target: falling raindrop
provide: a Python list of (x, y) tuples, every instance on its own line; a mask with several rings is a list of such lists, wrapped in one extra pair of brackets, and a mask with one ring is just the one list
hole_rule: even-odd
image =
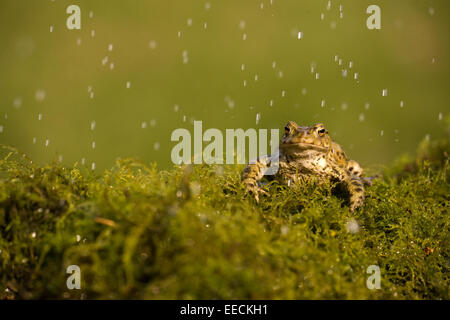
[(95, 128), (96, 126), (96, 121), (94, 120), (92, 122), (91, 120), (90, 128), (92, 132)]
[(178, 112), (179, 110), (179, 105), (175, 104), (174, 107), (174, 112)]
[(387, 96), (388, 92), (388, 89), (383, 89), (382, 92), (382, 96)]
[(157, 44), (155, 40), (151, 40), (149, 43), (149, 48), (153, 50), (154, 49), (156, 48)]
[(153, 148), (154, 146), (154, 149), (155, 151), (159, 150), (160, 146), (159, 142), (155, 142)]
[(46, 139), (45, 143), (45, 147), (48, 147), (49, 146), (50, 140), (48, 139)]
[(92, 12), (91, 10), (89, 13), (89, 18), (93, 18), (94, 14), (93, 10)]
[(368, 102), (366, 102), (364, 106), (366, 110), (369, 110), (370, 106), (370, 103)]
[(205, 9), (208, 10), (212, 7), (211, 6), (210, 2), (206, 2), (205, 5)]
[(94, 140), (92, 143), (92, 149), (95, 149), (96, 147), (96, 143)]
[(285, 90), (282, 90), (281, 95), (281, 97), (285, 97), (286, 93)]
[(324, 20), (325, 16), (325, 14), (323, 13), (321, 13), (321, 18), (320, 16), (321, 20)]
[(359, 77), (359, 74), (358, 73), (354, 73), (354, 78), (356, 81)]
[(128, 81), (126, 83), (126, 87), (128, 90), (131, 86), (131, 83), (132, 82)]
[(283, 78), (284, 75), (282, 70), (281, 69), (278, 73), (279, 78)]
[(329, 0), (327, 3), (327, 10), (329, 11), (331, 8), (331, 1)]
[(183, 60), (183, 64), (187, 64), (189, 60), (188, 55), (188, 54), (187, 50), (184, 50), (182, 54)]
[(351, 69), (353, 66), (353, 61), (349, 61), (349, 68)]
[(434, 8), (433, 7), (429, 7), (429, 10), (428, 11), (431, 16), (433, 16), (435, 12)]
[(110, 66), (110, 70), (113, 70), (115, 66), (113, 61), (112, 63), (111, 61)]
[(365, 116), (362, 112), (359, 116), (359, 121), (362, 122), (365, 120)]
[(94, 92), (92, 92), (94, 91), (90, 92), (90, 99), (93, 99), (94, 97)]
[(443, 119), (443, 114), (441, 113), (439, 113), (438, 118), (439, 121)]
[(343, 60), (341, 59), (338, 60), (338, 65), (340, 65), (341, 66), (343, 62)]
[(403, 108), (404, 106), (404, 101), (402, 101), (404, 100), (400, 101), (400, 108)]
[(331, 21), (330, 26), (330, 28), (334, 30), (336, 27), (336, 22), (335, 21)]
[(38, 115), (38, 119), (39, 121), (42, 120), (43, 117), (42, 114), (39, 113)]
[(344, 101), (341, 105), (341, 109), (344, 111), (347, 110), (348, 106), (349, 105), (345, 102)]
[(95, 30), (92, 30), (91, 32), (91, 36), (92, 38), (95, 37)]
[(37, 138), (35, 137), (33, 137), (32, 142), (34, 144), (36, 144), (37, 140)]
[(16, 108), (20, 108), (22, 105), (22, 98), (18, 97), (14, 99), (13, 102), (13, 106)]
[(243, 35), (243, 40), (246, 40), (247, 39), (247, 35), (245, 32)]
[(157, 120), (154, 119), (150, 120), (150, 125), (151, 127), (155, 127), (156, 123), (156, 121)]
[(384, 130), (381, 130), (380, 132), (380, 136), (383, 136), (384, 134)]
[(256, 116), (256, 126), (259, 122), (261, 117), (260, 113), (257, 113)]
[(272, 64), (272, 68), (276, 68), (276, 61), (273, 61)]
[(51, 33), (53, 32), (54, 28), (54, 27), (52, 24), (49, 29)]
[(246, 87), (247, 85), (247, 80), (243, 80), (243, 86)]
[(189, 27), (192, 26), (193, 20), (190, 18), (187, 19), (187, 24)]
[(304, 32), (300, 31), (298, 33), (298, 37), (297, 35), (298, 39), (302, 39), (303, 37), (303, 33)]
[(342, 71), (342, 75), (344, 78), (347, 77), (347, 73), (348, 73), (347, 69), (343, 69)]
[(306, 95), (307, 93), (307, 89), (306, 88), (302, 88), (301, 91), (302, 95)]
[(255, 81), (258, 81), (258, 75), (256, 74), (254, 78)]
[(3, 133), (4, 129), (3, 125), (0, 125), (0, 133)]
[(108, 51), (112, 52), (113, 50), (113, 44), (109, 44), (108, 47)]
[(319, 73), (317, 73), (316, 72), (315, 77), (316, 80), (319, 79)]
[(81, 38), (77, 38), (76, 44), (79, 46), (81, 45), (82, 41), (82, 39)]
[(269, 102), (269, 106), (272, 107), (274, 103), (275, 102), (271, 99)]
[(241, 71), (244, 71), (245, 69), (245, 64), (242, 64), (241, 67)]
[(102, 64), (103, 66), (106, 65), (109, 59), (108, 55), (107, 57), (106, 55), (102, 60)]
[(141, 123), (141, 128), (143, 129), (147, 128), (147, 124), (145, 121)]
[(91, 166), (91, 170), (95, 170), (96, 169), (96, 165), (94, 161)]
[(242, 30), (245, 29), (246, 25), (246, 22), (243, 20), (241, 20), (239, 24), (239, 28)]

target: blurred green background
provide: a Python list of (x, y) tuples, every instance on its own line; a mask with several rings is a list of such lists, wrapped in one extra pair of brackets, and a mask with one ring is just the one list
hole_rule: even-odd
[[(136, 156), (145, 161), (157, 161), (160, 168), (171, 168), (170, 152), (175, 143), (170, 141), (171, 132), (178, 127), (192, 129), (192, 120), (203, 120), (203, 128), (281, 128), (290, 119), (304, 126), (323, 121), (335, 140), (343, 146), (349, 156), (368, 166), (386, 164), (404, 152), (412, 152), (424, 136), (439, 134), (439, 123), (449, 112), (449, 44), (450, 4), (448, 0), (398, 1), (333, 0), (285, 1), (280, 0), (218, 1), (71, 0), (1, 0), (0, 5), (0, 143), (15, 146), (38, 162), (47, 162), (59, 156), (62, 162), (68, 164), (84, 159), (87, 166), (94, 164), (98, 170), (111, 166), (116, 157)], [(68, 30), (66, 9), (72, 3), (81, 7), (81, 30)], [(372, 3), (381, 7), (381, 30), (368, 30), (366, 9)]]

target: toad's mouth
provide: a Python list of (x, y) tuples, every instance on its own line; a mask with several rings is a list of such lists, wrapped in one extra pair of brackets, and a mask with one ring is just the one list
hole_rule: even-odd
[(285, 149), (296, 149), (300, 151), (301, 150), (311, 150), (322, 151), (326, 151), (329, 149), (325, 147), (324, 146), (306, 143), (290, 142), (283, 142), (282, 144), (281, 142), (280, 148)]

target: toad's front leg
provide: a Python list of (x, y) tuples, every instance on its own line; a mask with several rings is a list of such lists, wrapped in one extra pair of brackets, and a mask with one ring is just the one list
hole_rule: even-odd
[(353, 176), (350, 176), (347, 182), (348, 189), (350, 194), (350, 211), (353, 212), (357, 209), (361, 207), (364, 203), (365, 195), (364, 183), (361, 177), (355, 175), (351, 175)]
[(259, 194), (267, 194), (267, 192), (262, 189), (258, 186), (258, 182), (263, 178), (267, 166), (264, 162), (257, 161), (256, 163), (250, 164), (244, 169), (241, 180), (245, 184), (246, 188), (255, 198), (258, 203), (259, 201)]

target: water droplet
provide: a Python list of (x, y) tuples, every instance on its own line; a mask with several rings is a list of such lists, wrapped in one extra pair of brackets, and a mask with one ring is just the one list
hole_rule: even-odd
[(91, 36), (92, 38), (95, 37), (95, 30), (92, 30), (91, 32)]
[(329, 0), (327, 3), (327, 10), (329, 11), (331, 8), (331, 1)]
[(382, 96), (387, 96), (388, 92), (388, 89), (383, 89), (382, 92)]
[(282, 90), (281, 95), (281, 97), (285, 97), (286, 93), (285, 90)]
[(112, 52), (113, 50), (113, 44), (109, 44), (108, 47), (108, 51)]
[(91, 11), (89, 13), (89, 18), (93, 18), (94, 17), (94, 13), (95, 12)]
[(33, 137), (32, 142), (34, 144), (36, 144), (37, 140), (36, 137)]
[(336, 22), (335, 21), (331, 21), (330, 26), (330, 28), (334, 30), (336, 27)]
[(383, 136), (384, 134), (384, 130), (381, 130), (380, 132), (380, 136)]
[(368, 102), (366, 102), (364, 106), (366, 110), (369, 110), (370, 106), (370, 103)]
[(39, 113), (38, 115), (38, 119), (39, 121), (42, 120), (43, 115)]
[(96, 165), (94, 161), (91, 166), (91, 170), (95, 170), (96, 169)]
[(441, 113), (439, 113), (438, 118), (439, 121), (443, 119), (443, 114)]
[(353, 61), (349, 61), (349, 68), (351, 69), (353, 66)]
[(4, 129), (3, 125), (0, 125), (0, 133), (3, 133)]
[(91, 120), (90, 128), (92, 132), (95, 128), (96, 126), (96, 121), (94, 120), (92, 122)]
[(275, 62), (277, 61), (273, 61), (272, 64), (272, 68), (275, 68), (277, 63)]
[(183, 64), (187, 64), (189, 60), (188, 55), (188, 54), (187, 50), (184, 50), (182, 54), (183, 60)]
[(242, 38), (244, 39), (242, 40), (246, 40), (247, 39), (247, 35), (248, 34), (244, 33)]
[(95, 149), (96, 147), (96, 143), (94, 140), (92, 143), (92, 149)]
[(242, 64), (241, 67), (241, 71), (244, 71), (245, 69), (245, 64)]
[(22, 98), (18, 97), (14, 99), (13, 102), (13, 106), (16, 108), (20, 108), (22, 105)]
[(131, 86), (131, 83), (132, 82), (128, 81), (126, 83), (126, 87), (128, 90)]
[(46, 94), (45, 90), (41, 89), (40, 89), (36, 91), (35, 95), (35, 99), (40, 102), (44, 100), (46, 96)]
[(257, 113), (256, 116), (256, 126), (259, 122), (261, 117), (260, 113)]
[(93, 99), (94, 97), (94, 92), (92, 92), (94, 91), (90, 92), (90, 99)]
[(348, 73), (347, 69), (343, 69), (342, 71), (342, 75), (344, 78), (347, 77), (347, 73)]
[(297, 37), (298, 39), (302, 39), (303, 37), (303, 32), (301, 31), (299, 31)]
[(359, 116), (359, 121), (362, 122), (365, 120), (365, 116), (362, 112)]
[(178, 112), (179, 110), (179, 105), (175, 104), (174, 107), (174, 112)]
[(343, 60), (341, 59), (338, 60), (338, 65), (340, 65), (341, 66), (343, 62)]
[(54, 27), (52, 24), (49, 29), (51, 33), (53, 32), (54, 28)]
[(322, 108), (325, 107), (325, 101), (323, 98), (321, 101), (321, 106)]
[(322, 12), (320, 18), (322, 20), (324, 20), (325, 16), (324, 12), (323, 14)]
[(354, 78), (356, 81), (359, 77), (359, 74), (358, 73), (354, 73)]
[(347, 110), (348, 106), (349, 105), (345, 102), (344, 101), (341, 105), (341, 109), (344, 111)]
[(189, 27), (192, 26), (193, 20), (190, 18), (187, 19), (187, 24)]
[(212, 7), (211, 6), (210, 2), (206, 2), (205, 5), (205, 9), (208, 10)]
[(110, 66), (110, 70), (113, 70), (115, 66), (113, 61), (112, 63), (111, 61)]
[(82, 38), (77, 38), (76, 44), (79, 46), (80, 46), (82, 42)]
[(283, 75), (283, 71), (280, 70), (278, 73), (279, 78), (283, 78), (284, 74)]
[(433, 16), (435, 13), (435, 9), (433, 7), (429, 7), (428, 11), (431, 16)]
[(306, 88), (302, 88), (301, 91), (302, 95), (306, 95), (307, 93), (307, 89)]
[(243, 86), (246, 87), (247, 85), (247, 80), (243, 80)]
[(258, 75), (256, 74), (254, 78), (255, 81), (258, 81)]
[(317, 73), (316, 72), (315, 77), (316, 80), (319, 79), (319, 73)]
[(154, 149), (155, 151), (159, 150), (160, 146), (159, 142), (155, 142), (153, 148), (154, 146)]
[(242, 30), (245, 29), (246, 25), (246, 22), (243, 20), (241, 20), (239, 24), (239, 28)]
[(50, 140), (48, 139), (46, 139), (45, 143), (45, 147), (48, 147), (49, 146)]
[(147, 121), (146, 123), (145, 121), (141, 123), (141, 128), (143, 129), (147, 128)]
[(403, 108), (404, 106), (404, 101), (400, 101), (400, 108)]

